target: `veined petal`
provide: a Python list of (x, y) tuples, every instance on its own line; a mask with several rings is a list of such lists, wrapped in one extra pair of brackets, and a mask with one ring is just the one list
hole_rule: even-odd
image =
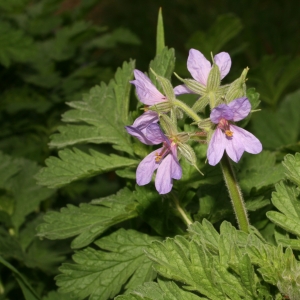
[(163, 160), (159, 166), (156, 174), (155, 185), (156, 188), (160, 195), (161, 194), (165, 194), (170, 192), (173, 186), (173, 180), (172, 178), (176, 179), (180, 179), (182, 175), (182, 170), (176, 158), (175, 160), (174, 157), (170, 152)]
[(226, 152), (231, 159), (235, 162), (237, 163), (240, 159), (244, 151), (245, 150), (244, 145), (240, 138), (239, 132), (235, 129), (238, 127), (234, 126), (230, 126), (230, 130), (233, 132), (233, 136), (231, 137), (226, 137), (225, 133), (224, 135), (226, 139), (226, 144), (225, 148)]
[(232, 110), (233, 116), (231, 120), (235, 121), (239, 121), (247, 117), (251, 110), (251, 105), (247, 97), (241, 97), (243, 98), (238, 98), (232, 101), (228, 104), (228, 107)]
[(215, 166), (221, 159), (224, 153), (224, 152), (226, 145), (226, 137), (224, 133), (223, 133), (221, 129), (217, 128), (213, 134), (208, 147), (207, 154), (208, 161), (210, 165)]
[(218, 124), (221, 119), (223, 118), (227, 120), (232, 120), (233, 116), (233, 112), (232, 111), (228, 106), (229, 105), (223, 104), (221, 104), (219, 105), (213, 109), (210, 115), (210, 118), (213, 123)]
[(194, 92), (193, 92), (184, 85), (179, 85), (175, 87), (174, 89), (174, 93), (175, 95), (188, 94), (192, 94), (190, 93), (194, 94)]
[(143, 159), (138, 166), (136, 173), (136, 180), (137, 184), (141, 186), (147, 184), (151, 181), (153, 173), (158, 167), (159, 165), (155, 160), (156, 154), (161, 152), (162, 148), (160, 148), (152, 152)]
[(138, 129), (142, 130), (148, 126), (152, 123), (156, 123), (159, 121), (159, 117), (157, 113), (157, 112), (149, 110), (144, 113), (135, 120), (132, 126), (133, 127), (140, 128)]
[(187, 67), (193, 78), (202, 84), (206, 86), (209, 73), (211, 69), (211, 64), (204, 56), (200, 51), (194, 49), (190, 49), (188, 58), (187, 63)]
[(222, 52), (214, 56), (214, 60), (215, 62), (218, 66), (220, 70), (221, 75), (221, 79), (222, 79), (229, 73), (231, 66), (231, 59), (228, 53), (226, 52)]
[(143, 143), (149, 145), (154, 145), (154, 143), (146, 137), (145, 133), (145, 130), (141, 130), (137, 127), (129, 126), (125, 126), (125, 128), (129, 134), (137, 138)]
[(150, 106), (164, 101), (167, 101), (165, 96), (159, 92), (147, 76), (140, 71), (138, 70), (134, 70), (134, 74), (136, 79), (129, 82), (136, 86), (136, 92), (140, 101), (145, 104)]
[(233, 132), (233, 137), (237, 136), (238, 140), (239, 138), (240, 143), (242, 143), (245, 151), (252, 154), (257, 154), (261, 152), (262, 150), (262, 145), (260, 141), (252, 134), (244, 129), (234, 125), (231, 125), (230, 128)]
[(171, 164), (171, 177), (178, 180), (181, 179), (182, 175), (182, 169), (179, 163), (177, 156), (177, 145), (172, 146), (172, 144), (170, 148), (171, 150), (171, 154), (173, 157), (173, 162)]
[(152, 123), (146, 128), (145, 135), (149, 141), (150, 140), (153, 144), (158, 144), (164, 142), (168, 140), (167, 138), (162, 131), (157, 123)]

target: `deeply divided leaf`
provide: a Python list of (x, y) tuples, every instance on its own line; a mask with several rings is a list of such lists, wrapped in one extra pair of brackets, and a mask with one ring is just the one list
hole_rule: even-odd
[(60, 187), (78, 179), (91, 177), (100, 174), (126, 167), (134, 166), (138, 163), (135, 160), (113, 154), (107, 155), (101, 153), (90, 149), (90, 155), (76, 148), (72, 149), (65, 149), (58, 152), (59, 158), (55, 157), (51, 157), (46, 160), (47, 167), (43, 168), (37, 175), (36, 178), (39, 184), (47, 186), (51, 188)]
[(48, 212), (44, 217), (45, 223), (42, 223), (38, 228), (38, 236), (50, 239), (63, 239), (75, 236), (79, 236), (72, 241), (71, 247), (75, 249), (86, 246), (95, 240), (94, 239), (106, 230), (113, 225), (134, 217), (137, 215), (134, 204), (134, 199), (132, 193), (129, 189), (125, 188), (115, 195), (95, 200), (93, 200), (91, 204), (82, 203), (79, 207), (72, 205), (62, 208), (60, 212)]
[(135, 287), (153, 279), (156, 275), (152, 268), (152, 262), (145, 256), (144, 251), (152, 241), (158, 239), (132, 230), (127, 230), (121, 229), (116, 232), (96, 242), (98, 246), (107, 251), (96, 250), (90, 247), (76, 253), (73, 258), (76, 264), (63, 264), (60, 268), (61, 274), (56, 277), (57, 285), (60, 286), (60, 292), (65, 293), (70, 293), (78, 299), (83, 299), (89, 296), (89, 300), (105, 300), (113, 297), (120, 292), (121, 288), (126, 284), (125, 289)]

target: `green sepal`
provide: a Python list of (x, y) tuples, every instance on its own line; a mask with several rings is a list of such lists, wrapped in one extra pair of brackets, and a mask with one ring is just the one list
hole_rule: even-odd
[(168, 101), (171, 102), (174, 100), (175, 100), (175, 96), (171, 82), (167, 79), (163, 77), (156, 74), (153, 70), (154, 69), (150, 69), (153, 74), (155, 75), (156, 79), (160, 84)]
[(214, 92), (217, 90), (220, 85), (221, 80), (221, 76), (219, 68), (216, 64), (213, 64), (213, 65), (208, 77), (207, 84), (206, 88), (207, 92)]
[(167, 102), (161, 102), (151, 106), (152, 107), (149, 107), (150, 110), (155, 111), (159, 114), (162, 113), (168, 113), (170, 110), (172, 106), (171, 103), (166, 101)]
[(204, 108), (208, 105), (209, 101), (209, 97), (206, 95), (205, 95), (201, 97), (196, 101), (192, 107), (192, 110), (196, 112), (198, 112), (204, 110)]
[(249, 68), (245, 68), (242, 73), (240, 77), (231, 83), (225, 97), (227, 103), (229, 103), (235, 99), (246, 96), (246, 86), (245, 81), (246, 83), (246, 78)]
[(171, 119), (171, 118), (164, 114), (163, 113), (160, 117), (160, 124), (168, 136), (173, 136), (177, 135), (177, 129), (176, 124), (173, 123)]
[(195, 153), (193, 149), (190, 145), (182, 143), (178, 143), (178, 148), (181, 154), (188, 162), (190, 164), (195, 167), (198, 171), (200, 173), (203, 175), (203, 173), (198, 169), (197, 164), (197, 159)]
[(178, 79), (184, 83), (187, 88), (188, 88), (193, 92), (200, 95), (204, 95), (206, 92), (206, 86), (203, 85), (197, 81), (193, 79), (184, 79), (179, 76), (179, 75), (174, 72), (174, 74)]

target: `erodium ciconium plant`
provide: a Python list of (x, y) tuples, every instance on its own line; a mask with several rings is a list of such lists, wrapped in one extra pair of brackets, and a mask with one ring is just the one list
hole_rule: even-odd
[[(179, 160), (184, 159), (197, 168), (197, 159), (194, 150), (189, 144), (190, 140), (196, 141), (207, 144), (207, 160), (210, 165), (216, 166), (220, 161), (224, 176), (235, 210), (240, 227), (243, 231), (248, 231), (248, 221), (241, 193), (229, 158), (237, 164), (245, 151), (255, 155), (262, 151), (262, 144), (254, 135), (235, 124), (249, 116), (251, 112), (251, 104), (246, 95), (246, 89), (245, 82), (248, 69), (244, 70), (239, 78), (229, 85), (221, 85), (221, 80), (229, 73), (231, 66), (231, 59), (228, 53), (222, 52), (214, 56), (212, 64), (198, 50), (190, 49), (186, 66), (194, 79), (183, 79), (176, 75), (183, 83), (173, 88), (170, 81), (156, 74), (152, 71), (161, 87), (156, 87), (145, 73), (138, 70), (134, 71), (135, 80), (130, 82), (136, 86), (136, 93), (140, 101), (145, 105), (143, 114), (137, 118), (132, 125), (126, 127), (127, 132), (148, 146), (163, 144), (160, 148), (153, 151), (144, 158), (139, 165), (136, 172), (136, 180), (138, 185), (146, 185), (150, 182), (155, 171), (155, 187), (160, 194), (168, 194), (173, 188), (173, 179), (180, 180), (182, 176), (182, 171)], [(192, 119), (191, 125), (195, 125), (195, 131), (189, 132), (182, 131), (177, 125), (177, 121), (183, 114)], [(200, 96), (191, 108), (175, 97), (187, 93), (197, 94)], [(211, 112), (209, 116), (205, 116), (204, 109), (208, 104)]]

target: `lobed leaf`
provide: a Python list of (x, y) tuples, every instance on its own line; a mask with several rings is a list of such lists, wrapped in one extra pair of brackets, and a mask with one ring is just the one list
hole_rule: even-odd
[(59, 128), (60, 133), (52, 135), (51, 139), (50, 146), (59, 148), (80, 143), (108, 143), (113, 144), (115, 149), (133, 154), (132, 147), (129, 136), (124, 128), (125, 125), (128, 125), (128, 118), (129, 96), (131, 85), (129, 82), (132, 78), (133, 70), (135, 64), (133, 60), (128, 63), (124, 61), (122, 69), (118, 69), (115, 75), (115, 79), (109, 82), (109, 86), (103, 83), (99, 86), (92, 88), (89, 93), (83, 96), (83, 101), (76, 101), (68, 103), (73, 109), (66, 112), (63, 116), (63, 122), (77, 123)]
[(49, 239), (63, 239), (79, 235), (71, 242), (71, 247), (75, 249), (83, 247), (93, 242), (95, 238), (112, 226), (128, 219), (134, 218), (137, 214), (135, 210), (133, 194), (128, 188), (125, 188), (114, 195), (100, 199), (94, 200), (89, 204), (84, 203), (77, 207), (69, 204), (59, 212), (47, 212), (44, 218), (45, 222), (38, 226), (37, 230), (39, 237), (45, 237)]
[(295, 156), (289, 154), (285, 156), (283, 161), (282, 163), (284, 167), (286, 177), (300, 187), (300, 153), (296, 153)]
[(137, 161), (124, 157), (113, 154), (107, 155), (101, 153), (90, 149), (90, 155), (76, 148), (71, 149), (65, 149), (58, 152), (59, 158), (53, 156), (45, 160), (47, 167), (41, 169), (39, 173), (36, 176), (38, 184), (47, 186), (50, 188), (54, 188), (63, 186), (71, 182), (82, 178), (86, 178), (114, 170), (137, 165)]
[(73, 257), (76, 264), (64, 264), (59, 268), (62, 273), (56, 277), (57, 283), (60, 292), (65, 293), (71, 293), (73, 297), (77, 297), (77, 299), (83, 299), (89, 296), (89, 300), (105, 300), (113, 297), (119, 293), (124, 284), (126, 284), (125, 289), (129, 288), (133, 288), (148, 281), (152, 281), (156, 275), (152, 268), (152, 263), (147, 258), (144, 253), (144, 249), (148, 247), (152, 241), (157, 240), (157, 238), (146, 235), (133, 230), (121, 229), (111, 235), (96, 241), (96, 245), (105, 250), (103, 251), (87, 248), (76, 253)]

